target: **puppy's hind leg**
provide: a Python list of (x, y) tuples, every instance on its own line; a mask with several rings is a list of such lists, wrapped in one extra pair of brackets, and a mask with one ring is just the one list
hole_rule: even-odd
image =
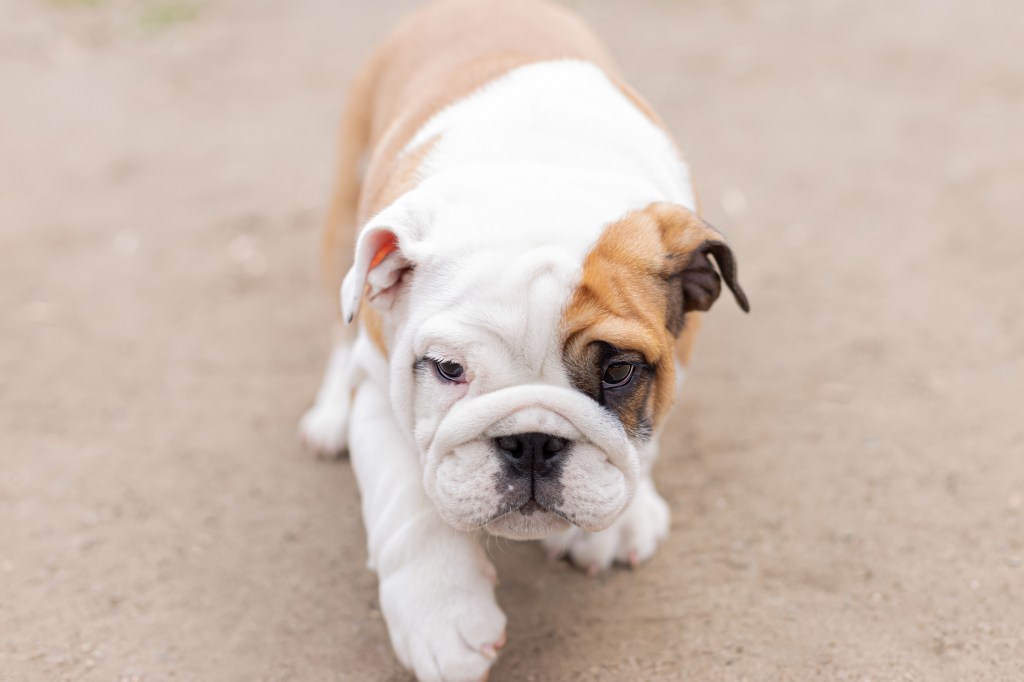
[(351, 360), (353, 341), (338, 322), (333, 330), (332, 346), (327, 366), (313, 406), (306, 411), (299, 423), (299, 436), (305, 445), (319, 455), (327, 457), (338, 457), (346, 450), (353, 383), (353, 369)]

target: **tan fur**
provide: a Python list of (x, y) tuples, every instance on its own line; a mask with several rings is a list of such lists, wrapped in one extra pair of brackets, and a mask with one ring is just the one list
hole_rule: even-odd
[(360, 309), (359, 317), (360, 325), (366, 332), (370, 339), (377, 348), (386, 358), (388, 355), (388, 350), (384, 332), (383, 323), (379, 312), (370, 306), (365, 306)]
[(707, 240), (721, 237), (693, 214), (680, 207), (657, 202), (608, 226), (585, 260), (581, 279), (562, 319), (566, 353), (572, 366), (584, 366), (587, 348), (592, 342), (603, 341), (619, 349), (640, 352), (656, 370), (656, 385), (650, 395), (652, 423), (656, 427), (672, 405), (675, 390), (674, 346), (684, 366), (688, 362), (699, 319), (693, 312), (686, 314), (683, 330), (678, 341), (668, 329), (667, 318), (669, 311), (668, 278), (679, 265), (688, 261), (692, 253)]
[(684, 327), (675, 344), (675, 355), (683, 368), (688, 368), (690, 364), (697, 334), (701, 326), (703, 319), (703, 314), (699, 312), (694, 312), (686, 313), (685, 318)]

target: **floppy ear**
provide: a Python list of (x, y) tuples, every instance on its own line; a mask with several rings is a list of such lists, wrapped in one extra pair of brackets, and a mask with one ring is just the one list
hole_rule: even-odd
[[(737, 279), (735, 259), (728, 245), (718, 240), (706, 240), (691, 255), (686, 265), (678, 275), (680, 282), (683, 299), (683, 312), (708, 310), (719, 296), (721, 286), (720, 282), (723, 278), (740, 308), (745, 312), (750, 312), (749, 303)], [(716, 272), (709, 255), (715, 260), (722, 277)]]
[(744, 313), (750, 310), (749, 302), (738, 281), (736, 263), (732, 252), (720, 233), (694, 214), (680, 206), (663, 205), (659, 208), (662, 239), (667, 251), (668, 311), (665, 324), (675, 336), (682, 330), (685, 313), (709, 310), (720, 294), (722, 278)]
[(419, 239), (423, 216), (416, 215), (409, 208), (409, 200), (407, 195), (373, 218), (363, 227), (357, 240), (353, 265), (343, 280), (340, 294), (343, 317), (348, 324), (355, 318), (365, 292), (366, 299), (385, 309), (391, 306), (400, 290), (404, 279), (414, 266), (409, 251)]

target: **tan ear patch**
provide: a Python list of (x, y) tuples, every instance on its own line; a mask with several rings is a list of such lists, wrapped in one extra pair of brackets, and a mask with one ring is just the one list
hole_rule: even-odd
[(385, 337), (383, 325), (383, 321), (379, 312), (370, 306), (365, 306), (360, 309), (359, 314), (360, 323), (363, 328), (374, 345), (382, 354), (386, 358), (390, 357), (389, 351)]
[[(688, 362), (693, 335), (686, 326), (697, 310), (706, 310), (718, 295), (719, 279), (707, 257), (709, 252), (723, 270), (730, 269), (727, 281), (743, 308), (747, 302), (735, 278), (735, 264), (720, 234), (682, 206), (656, 202), (608, 226), (585, 259), (580, 280), (563, 315), (563, 355), (573, 385), (615, 410), (631, 435), (639, 434), (644, 421), (655, 428), (670, 408), (675, 394), (675, 365), (672, 351), (678, 336), (685, 337), (682, 360)], [(627, 389), (636, 393), (627, 396), (622, 388), (612, 401), (601, 387), (602, 366), (595, 348), (603, 344), (624, 353), (634, 352), (643, 357), (653, 381), (653, 387), (640, 382)], [(641, 394), (646, 416), (638, 416), (638, 398)], [(725, 251), (710, 251), (711, 245), (721, 244)]]

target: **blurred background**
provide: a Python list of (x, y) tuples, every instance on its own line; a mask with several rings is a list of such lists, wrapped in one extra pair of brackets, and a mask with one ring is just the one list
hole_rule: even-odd
[[(562, 564), (548, 564), (536, 544), (488, 543), (502, 577), (498, 598), (509, 615), (509, 644), (491, 677), (502, 680), (1019, 680), (1024, 669), (1024, 83), (1024, 13), (1014, 0), (939, 3), (928, 0), (582, 0), (570, 3), (604, 36), (629, 79), (666, 119), (686, 150), (710, 221), (730, 235), (754, 313), (720, 305), (707, 320), (690, 378), (665, 439), (655, 477), (673, 512), (673, 535), (649, 566), (590, 579)], [(391, 653), (366, 557), (357, 493), (348, 463), (319, 461), (300, 449), (293, 429), (318, 387), (335, 300), (320, 287), (317, 251), (331, 176), (342, 93), (359, 60), (414, 3), (314, 0), (0, 0), (0, 680), (407, 680)]]

